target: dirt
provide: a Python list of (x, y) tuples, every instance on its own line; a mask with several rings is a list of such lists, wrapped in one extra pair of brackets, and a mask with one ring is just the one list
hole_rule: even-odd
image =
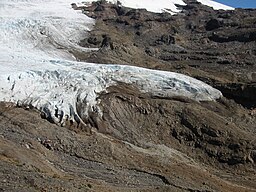
[[(126, 94), (119, 92), (121, 85), (118, 89), (114, 88), (107, 96), (103, 96), (104, 122), (98, 122), (97, 128), (102, 131), (100, 132), (94, 127), (90, 133), (79, 130), (74, 131), (67, 127), (59, 127), (41, 118), (37, 111), (13, 107), (7, 108), (2, 102), (0, 115), (1, 139), (1, 150), (0, 154), (1, 162), (1, 191), (8, 191), (108, 191), (229, 191), (255, 191), (255, 165), (249, 158), (250, 153), (255, 145), (253, 141), (253, 131), (242, 129), (232, 123), (225, 126), (225, 131), (216, 125), (203, 132), (201, 137), (195, 135), (181, 119), (191, 116), (190, 122), (198, 121), (196, 114), (188, 115), (194, 111), (208, 110), (208, 104), (204, 107), (197, 103), (186, 103), (174, 100), (167, 100), (151, 99), (133, 94)], [(219, 154), (209, 155), (209, 151), (217, 150)], [(213, 139), (219, 140), (221, 144), (212, 143)], [(188, 112), (181, 114), (175, 110)], [(225, 124), (229, 122), (219, 117)], [(195, 147), (196, 142), (201, 145), (201, 147)], [(148, 105), (148, 110), (142, 107)], [(195, 137), (189, 141), (188, 137)], [(105, 123), (105, 128), (100, 126)], [(219, 136), (214, 135), (218, 131)]]
[(10, 103), (0, 103), (0, 191), (153, 191), (256, 191), (256, 148), (255, 73), (255, 28), (256, 10), (215, 11), (191, 0), (187, 4), (179, 15), (172, 16), (165, 13), (161, 14), (151, 13), (144, 10), (136, 10), (103, 3), (95, 3), (92, 7), (86, 8), (87, 14), (96, 19), (95, 29), (81, 42), (82, 46), (99, 48), (99, 51), (87, 53), (72, 53), (80, 60), (99, 63), (112, 63), (127, 64), (154, 69), (173, 71), (189, 75), (208, 83), (222, 91), (224, 97), (217, 101), (205, 102), (197, 102), (183, 97), (167, 98), (154, 97), (149, 93), (142, 93), (133, 85), (121, 84), (108, 88), (107, 93), (100, 93), (97, 98), (101, 100), (100, 107), (103, 113), (102, 118), (90, 111), (89, 118), (81, 117), (85, 123), (83, 126), (71, 125), (60, 127), (42, 118), (39, 111), (32, 108), (22, 108)]

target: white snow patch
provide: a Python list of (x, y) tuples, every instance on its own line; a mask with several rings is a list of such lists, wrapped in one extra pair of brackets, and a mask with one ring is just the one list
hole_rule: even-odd
[[(143, 8), (151, 12), (161, 13), (163, 12), (167, 12), (171, 14), (175, 14), (181, 11), (177, 8), (176, 4), (179, 5), (187, 5), (181, 0), (119, 0), (120, 3), (121, 1), (122, 6), (138, 9), (143, 9)], [(217, 10), (221, 9), (226, 10), (231, 10), (235, 8), (233, 8), (225, 5), (211, 0), (198, 0), (196, 1), (200, 2), (205, 5), (212, 7)], [(116, 0), (108, 0), (108, 2), (115, 3), (118, 1)]]
[[(83, 50), (78, 44), (79, 39), (85, 35), (87, 31), (93, 27), (94, 21), (81, 13), (82, 12), (72, 10), (70, 4), (73, 2), (69, 0), (0, 0), (0, 7), (0, 101), (13, 102), (23, 105), (30, 105), (42, 111), (56, 123), (63, 123), (68, 119), (78, 120), (79, 118), (88, 116), (88, 111), (92, 111), (97, 112), (100, 116), (100, 111), (98, 107), (99, 100), (97, 98), (98, 94), (106, 90), (109, 86), (114, 85), (118, 82), (123, 82), (136, 86), (143, 92), (150, 93), (155, 96), (163, 97), (184, 96), (199, 101), (219, 99), (222, 95), (219, 91), (200, 81), (184, 75), (170, 72), (152, 70), (130, 66), (95, 64), (74, 61), (71, 54), (67, 51), (74, 49)], [(83, 111), (77, 110), (78, 105), (84, 106)]]
[[(159, 13), (164, 12), (168, 12), (172, 14), (179, 12), (181, 11), (176, 7), (175, 3), (176, 4), (181, 5), (187, 5), (181, 0), (160, 0), (162, 1), (156, 0), (119, 0), (120, 3), (121, 1), (122, 6), (138, 9), (146, 9), (147, 11)], [(116, 0), (109, 0), (109, 2), (115, 3), (118, 1)]]
[(220, 9), (225, 10), (234, 10), (234, 8), (220, 3), (210, 0), (196, 0), (199, 2), (210, 7), (211, 7), (216, 10), (222, 10)]

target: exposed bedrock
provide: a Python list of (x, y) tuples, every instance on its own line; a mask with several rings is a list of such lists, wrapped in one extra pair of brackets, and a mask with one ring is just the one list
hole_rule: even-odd
[(243, 105), (243, 106), (248, 108), (251, 109), (256, 108), (256, 84), (254, 83), (247, 84), (239, 83), (232, 83), (228, 84), (222, 84), (216, 85), (216, 88), (220, 90), (226, 98), (228, 98), (232, 99), (238, 103)]

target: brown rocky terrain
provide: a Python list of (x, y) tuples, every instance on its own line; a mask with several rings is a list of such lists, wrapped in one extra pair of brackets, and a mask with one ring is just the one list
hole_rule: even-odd
[(0, 103), (0, 170), (0, 191), (239, 191), (256, 191), (256, 136), (256, 67), (255, 63), (256, 55), (255, 37), (256, 27), (256, 10), (215, 11), (192, 0), (187, 0), (188, 6), (181, 6), (182, 13), (172, 16), (166, 13), (159, 14), (107, 4), (102, 1), (84, 9), (85, 13), (96, 19), (96, 25), (87, 38), (81, 41), (81, 46), (99, 48), (99, 51), (85, 53), (73, 52), (77, 59), (90, 62), (127, 64), (154, 69), (173, 71), (189, 75), (208, 83), (222, 91), (224, 97), (215, 102), (199, 102), (179, 97), (170, 99), (154, 97), (148, 93), (141, 93), (137, 88), (130, 85), (122, 84), (109, 88), (107, 93), (101, 93), (98, 97), (101, 101), (100, 107), (103, 112), (102, 118), (91, 112), (89, 118), (82, 118), (86, 125), (78, 126), (70, 124), (65, 127), (57, 126), (42, 118), (39, 112), (31, 108), (19, 108), (9, 103)]
[[(255, 38), (256, 28), (256, 10), (252, 9), (238, 9), (230, 11), (214, 10), (195, 1), (191, 0), (187, 0), (188, 6), (181, 6), (182, 12), (173, 16), (167, 13), (157, 14), (151, 13), (144, 10), (137, 10), (110, 5), (105, 5), (97, 3), (86, 9), (85, 13), (90, 16), (97, 19), (96, 25), (90, 36), (82, 41), (80, 44), (86, 47), (103, 47), (101, 51), (84, 54), (75, 53), (78, 59), (94, 62), (103, 63), (116, 63), (133, 65), (156, 69), (179, 72), (195, 77), (216, 87), (222, 91), (224, 95), (249, 108), (255, 107), (255, 98), (256, 68), (255, 64), (256, 54)], [(104, 43), (102, 39), (111, 40), (111, 48), (109, 43)], [(107, 35), (107, 39), (102, 37)]]

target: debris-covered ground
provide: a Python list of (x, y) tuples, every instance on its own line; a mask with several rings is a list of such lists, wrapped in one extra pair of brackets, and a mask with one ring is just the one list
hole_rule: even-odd
[(38, 111), (32, 108), (19, 108), (11, 103), (0, 103), (0, 191), (239, 191), (256, 191), (256, 143), (255, 139), (256, 131), (256, 49), (255, 44), (256, 22), (256, 10), (215, 11), (191, 0), (187, 0), (188, 5), (179, 7), (184, 11), (176, 15), (152, 13), (142, 10), (136, 10), (103, 3), (98, 3), (86, 8), (86, 14), (96, 19), (95, 27), (80, 44), (86, 47), (97, 48), (100, 50), (86, 53), (77, 51), (73, 52), (78, 60), (90, 62), (127, 64), (149, 68), (178, 72), (194, 77), (210, 84), (221, 91), (225, 97), (214, 101), (199, 102), (183, 97), (164, 98), (142, 92), (136, 87), (121, 82), (98, 95), (102, 117), (91, 111), (88, 118), (82, 119), (86, 124), (82, 126), (70, 123), (63, 127), (51, 123), (42, 117)]

